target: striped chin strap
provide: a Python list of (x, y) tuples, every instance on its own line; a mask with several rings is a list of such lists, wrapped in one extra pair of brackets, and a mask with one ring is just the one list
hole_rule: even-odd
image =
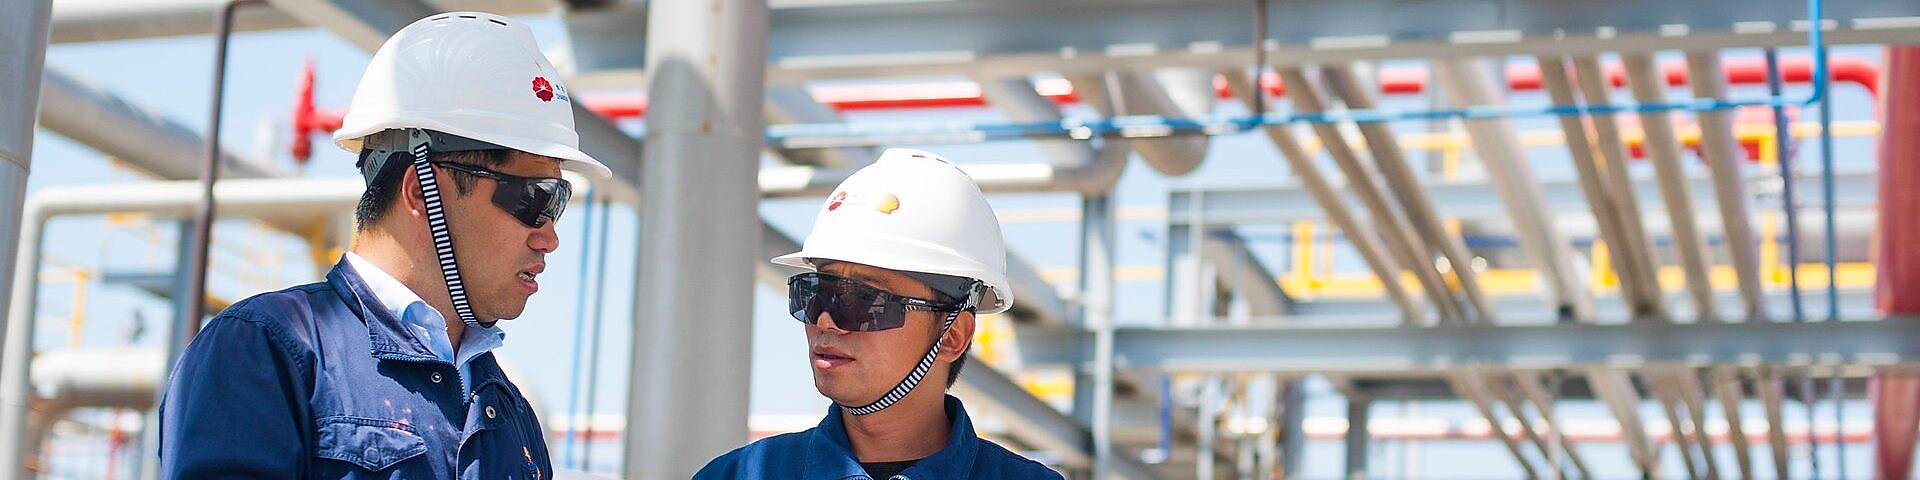
[(431, 141), (426, 129), (408, 129), (408, 144), (413, 156), (412, 167), (423, 192), (426, 213), (436, 254), (455, 313), (466, 326), (484, 328), (491, 327), (495, 322), (480, 322), (472, 311), (455, 258), (452, 240), (444, 210), (440, 189), (429, 159)]
[(905, 397), (914, 390), (933, 366), (937, 356), (940, 343), (959, 315), (960, 311), (955, 311), (948, 314), (941, 331), (926, 353), (911, 372), (887, 393), (879, 399), (867, 405), (856, 407), (840, 406), (845, 412), (854, 415), (867, 415), (886, 409)]

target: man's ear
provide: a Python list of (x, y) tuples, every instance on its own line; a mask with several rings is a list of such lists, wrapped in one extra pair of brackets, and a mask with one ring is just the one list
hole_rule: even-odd
[[(402, 213), (411, 218), (422, 219), (426, 218), (424, 193), (423, 188), (418, 178), (414, 173), (414, 165), (410, 162), (401, 167), (403, 170), (400, 175), (401, 189), (400, 193), (401, 205), (404, 209)], [(402, 159), (396, 158), (389, 161), (399, 161)]]
[(950, 363), (956, 361), (962, 356), (966, 354), (971, 345), (976, 327), (976, 319), (973, 311), (965, 311), (958, 314), (953, 324), (939, 341), (939, 353), (935, 356), (938, 360)]

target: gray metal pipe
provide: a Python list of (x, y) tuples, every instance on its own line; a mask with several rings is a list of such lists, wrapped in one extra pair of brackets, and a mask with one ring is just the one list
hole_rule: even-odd
[[(40, 109), (40, 90), (49, 29), (51, 0), (30, 0), (18, 3), (7, 15), (0, 15), (0, 273), (35, 263), (19, 262), (15, 256), (21, 233), (33, 230), (23, 225), (25, 191), (31, 163), (35, 120)], [(28, 405), (23, 398), (0, 396), (0, 426), (10, 419), (17, 426)], [(31, 354), (30, 342), (1, 341), (0, 360)], [(26, 432), (19, 430), (0, 430), (0, 447), (10, 447), (7, 452), (19, 451)], [(32, 318), (16, 315), (10, 315), (0, 321), (8, 333), (31, 328)], [(24, 362), (10, 362), (0, 365), (0, 380), (25, 377)], [(16, 462), (0, 462), (0, 478), (13, 478), (22, 473), (23, 463)], [(16, 276), (0, 279), (0, 289), (33, 284), (35, 276)], [(19, 302), (0, 298), (0, 307), (18, 307)]]
[[(1199, 118), (1208, 115), (1209, 111), (1191, 111), (1199, 106), (1197, 101), (1176, 102), (1175, 97), (1161, 81), (1159, 73), (1141, 72), (1113, 72), (1115, 82), (1108, 82), (1102, 75), (1078, 75), (1067, 77), (1083, 98), (1118, 98), (1118, 105), (1107, 102), (1088, 102), (1090, 106), (1103, 116), (1132, 115), (1161, 115), (1188, 118)], [(1129, 142), (1132, 149), (1139, 152), (1142, 160), (1155, 170), (1167, 176), (1178, 176), (1190, 173), (1204, 161), (1211, 138), (1204, 136), (1188, 136), (1133, 140)], [(1205, 94), (1210, 96), (1214, 92), (1209, 83), (1199, 87), (1190, 84), (1195, 82), (1180, 81), (1173, 89), (1204, 88)], [(1183, 75), (1192, 76), (1194, 71), (1169, 72), (1176, 81)], [(1186, 98), (1191, 98), (1190, 91), (1180, 94)], [(1210, 82), (1211, 75), (1203, 75)], [(1109, 92), (1110, 88), (1119, 92)]]
[[(1614, 270), (1630, 277), (1637, 284), (1620, 289), (1634, 318), (1645, 318), (1664, 315), (1664, 300), (1658, 294), (1649, 298), (1647, 289), (1638, 288), (1641, 278), (1632, 273), (1638, 266), (1623, 222), (1627, 221), (1625, 213), (1618, 210), (1619, 200), (1613, 198), (1614, 190), (1604, 186), (1607, 179), (1596, 156), (1598, 147), (1589, 137), (1588, 131), (1581, 117), (1561, 116), (1559, 120), (1573, 161), (1583, 194), (1596, 221), (1600, 239), (1607, 245), (1621, 252), (1608, 256)], [(1545, 55), (1536, 58), (1541, 70), (1544, 89), (1548, 92), (1551, 102), (1557, 105), (1572, 105), (1576, 103), (1571, 80), (1564, 57)]]
[[(1379, 179), (1379, 173), (1352, 151), (1336, 124), (1315, 124), (1311, 127), (1321, 139), (1324, 146), (1348, 179), (1347, 186), (1356, 193), (1370, 214), (1390, 253), (1413, 273), (1440, 315), (1440, 323), (1457, 323), (1466, 321), (1460, 305), (1431, 261), (1431, 251), (1409, 223), (1405, 214), (1388, 203)], [(1280, 76), (1296, 111), (1304, 113), (1316, 113), (1326, 111), (1325, 101), (1306, 78), (1303, 70), (1297, 67), (1279, 69)], [(1383, 282), (1396, 277), (1382, 276)], [(1349, 229), (1349, 237), (1355, 237)]]
[[(1736, 156), (1743, 152), (1734, 137), (1732, 115), (1728, 110), (1697, 112), (1705, 161), (1713, 177), (1717, 203), (1724, 223), (1724, 238), (1737, 279), (1746, 321), (1764, 321), (1766, 317), (1759, 267), (1761, 260), (1757, 251), (1757, 238), (1747, 219), (1749, 213), (1741, 163)], [(1715, 51), (1691, 51), (1686, 53), (1690, 76), (1689, 83), (1695, 98), (1725, 98), (1725, 80), (1721, 72), (1719, 53)]]
[[(1269, 126), (1262, 129), (1282, 155), (1293, 175), (1299, 178), (1302, 185), (1326, 213), (1333, 225), (1341, 230), (1375, 275), (1381, 280), (1389, 301), (1399, 308), (1406, 324), (1420, 323), (1425, 313), (1398, 279), (1403, 268), (1388, 254), (1383, 253), (1380, 237), (1371, 227), (1357, 218), (1348, 209), (1340, 193), (1321, 172), (1313, 157), (1304, 150), (1289, 129), (1283, 126)], [(1256, 97), (1250, 76), (1237, 70), (1223, 72), (1231, 91), (1239, 93), (1242, 102), (1252, 105)]]
[[(1698, 322), (1717, 320), (1707, 268), (1711, 260), (1702, 235), (1698, 234), (1693, 215), (1691, 187), (1687, 181), (1679, 143), (1668, 112), (1642, 112), (1640, 116), (1642, 128), (1646, 138), (1646, 151), (1660, 181), (1663, 202), (1675, 233), (1673, 243), (1687, 280), (1687, 291), (1691, 294)], [(1650, 53), (1630, 53), (1621, 56), (1627, 71), (1627, 82), (1636, 100), (1643, 103), (1664, 103), (1666, 84)]]
[[(1666, 320), (1665, 293), (1661, 288), (1657, 274), (1659, 263), (1651, 240), (1645, 231), (1638, 199), (1634, 193), (1626, 165), (1628, 161), (1625, 141), (1613, 115), (1595, 115), (1590, 117), (1600, 158), (1604, 162), (1601, 166), (1601, 186), (1608, 191), (1607, 197), (1615, 202), (1611, 210), (1618, 214), (1624, 242), (1610, 245), (1619, 254), (1631, 259), (1627, 264), (1633, 268), (1623, 270), (1622, 288), (1639, 289), (1643, 298), (1661, 299), (1651, 304), (1659, 310), (1647, 312), (1647, 317), (1636, 317), (1636, 320)], [(1575, 69), (1578, 88), (1589, 106), (1610, 105), (1611, 86), (1605, 79), (1597, 57), (1593, 55), (1575, 55), (1571, 59)]]
[[(45, 80), (40, 98), (47, 107), (38, 115), (43, 127), (126, 162), (130, 165), (162, 179), (198, 178), (206, 141), (193, 129), (175, 120), (161, 116), (131, 101), (78, 79), (54, 67), (45, 70)], [(228, 151), (223, 154), (221, 176), (225, 178), (255, 178), (288, 176), (286, 172), (263, 161)]]
[[(1426, 191), (1419, 185), (1418, 178), (1407, 163), (1406, 157), (1390, 127), (1383, 122), (1359, 122), (1355, 124), (1366, 139), (1378, 171), (1385, 180), (1390, 194), (1399, 201), (1406, 218), (1432, 251), (1436, 250), (1449, 261), (1450, 269), (1473, 309), (1479, 322), (1487, 324), (1496, 323), (1497, 312), (1492, 309), (1472, 267), (1472, 256), (1458, 235), (1447, 232)], [(1361, 86), (1349, 65), (1325, 65), (1321, 71), (1325, 85), (1351, 109), (1374, 109), (1377, 105), (1370, 92)]]
[[(1594, 308), (1592, 294), (1584, 280), (1575, 273), (1571, 261), (1573, 253), (1565, 237), (1554, 226), (1538, 179), (1508, 119), (1463, 120), (1476, 151), (1515, 225), (1520, 245), (1544, 279), (1553, 304), (1567, 310), (1572, 319), (1591, 320)], [(1432, 62), (1435, 74), (1454, 107), (1498, 106), (1503, 103), (1481, 62), (1466, 58), (1437, 59)]]
[[(690, 477), (712, 458), (746, 442), (751, 363), (752, 305), (739, 300), (752, 297), (755, 265), (766, 260), (738, 253), (755, 251), (761, 232), (755, 193), (764, 126), (764, 76), (769, 7), (763, 0), (728, 2), (654, 2), (649, 5), (646, 46), (649, 98), (677, 100), (650, 105), (640, 184), (645, 193), (636, 278), (636, 312), (630, 363), (634, 379), (628, 391), (625, 478), (640, 480)], [(659, 320), (673, 318), (703, 318), (699, 324)]]

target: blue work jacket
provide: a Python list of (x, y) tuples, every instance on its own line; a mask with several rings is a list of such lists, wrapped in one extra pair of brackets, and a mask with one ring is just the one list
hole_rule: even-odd
[[(854, 455), (842, 422), (842, 413), (839, 407), (831, 406), (827, 416), (813, 429), (766, 438), (732, 451), (713, 460), (693, 477), (697, 479), (786, 479), (821, 480), (870, 479)], [(1061, 475), (1045, 466), (978, 437), (960, 400), (950, 395), (945, 398), (945, 410), (952, 423), (946, 447), (890, 478), (901, 480), (926, 479), (1062, 479)]]
[(163, 479), (261, 478), (551, 479), (552, 470), (541, 426), (524, 396), (505, 376), (491, 352), (478, 356), (470, 363), (472, 392), (463, 391), (459, 369), (443, 360), (378, 302), (360, 276), (344, 260), (327, 274), (327, 281), (259, 295), (236, 303), (219, 314), (193, 340), (174, 369), (160, 409), (160, 454)]

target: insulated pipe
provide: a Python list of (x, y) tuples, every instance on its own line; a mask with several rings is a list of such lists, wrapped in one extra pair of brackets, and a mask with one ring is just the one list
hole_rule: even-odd
[[(1524, 437), (1528, 439), (1540, 453), (1542, 459), (1552, 459), (1554, 455), (1554, 449), (1525, 413), (1525, 407), (1519, 393), (1514, 389), (1508, 388), (1505, 383), (1509, 376), (1498, 373), (1488, 373), (1483, 377), (1487, 388), (1492, 396), (1496, 397), (1504, 404), (1519, 426)], [(1549, 462), (1549, 467), (1556, 473), (1554, 477), (1558, 477), (1557, 473), (1558, 469)]]
[[(1420, 186), (1417, 176), (1410, 167), (1389, 125), (1382, 122), (1356, 122), (1357, 126), (1367, 141), (1367, 146), (1373, 155), (1374, 163), (1385, 180), (1390, 192), (1399, 202), (1407, 219), (1430, 248), (1421, 253), (1437, 250), (1449, 261), (1450, 269), (1476, 313), (1477, 322), (1484, 324), (1497, 324), (1497, 315), (1479, 284), (1472, 266), (1472, 257), (1459, 236), (1448, 232), (1425, 190)], [(1327, 65), (1321, 71), (1326, 87), (1340, 97), (1349, 109), (1371, 109), (1376, 107), (1371, 95), (1364, 93), (1348, 65)]]
[[(25, 466), (29, 452), (39, 450), (30, 444), (27, 411), (34, 394), (27, 375), (32, 370), (32, 340), (36, 326), (32, 315), (35, 310), (38, 284), (28, 279), (38, 279), (45, 221), (55, 216), (136, 211), (175, 216), (191, 215), (199, 203), (200, 191), (197, 181), (176, 181), (144, 184), (42, 188), (27, 203), (21, 231), (22, 246), (15, 260), (14, 284), (7, 318), (22, 320), (9, 322), (0, 361), (0, 465)], [(285, 180), (235, 179), (215, 185), (215, 196), (228, 215), (255, 215), (293, 211), (339, 211), (353, 208), (365, 186), (356, 179), (322, 180)], [(15, 468), (0, 469), (0, 478), (12, 478), (23, 473)]]
[(1720, 477), (1715, 453), (1706, 430), (1706, 411), (1705, 389), (1700, 383), (1698, 374), (1692, 367), (1682, 367), (1671, 370), (1674, 387), (1678, 390), (1679, 397), (1686, 407), (1693, 429), (1694, 446), (1699, 450), (1709, 478), (1716, 479)]
[[(1340, 193), (1323, 175), (1314, 160), (1300, 145), (1287, 126), (1267, 126), (1262, 129), (1288, 164), (1290, 172), (1300, 180), (1302, 186), (1325, 212), (1334, 226), (1342, 231), (1370, 269), (1380, 280), (1389, 300), (1401, 310), (1404, 323), (1411, 325), (1421, 323), (1425, 313), (1399, 280), (1402, 269), (1391, 256), (1382, 253), (1380, 237), (1370, 226), (1356, 218), (1348, 209)], [(1222, 73), (1236, 92), (1247, 92), (1252, 90), (1240, 87), (1251, 82), (1247, 74), (1234, 70)], [(1241, 100), (1251, 105), (1254, 99), (1244, 95)]]
[[(1623, 288), (1639, 289), (1645, 298), (1655, 299), (1649, 304), (1657, 310), (1646, 312), (1649, 316), (1635, 317), (1636, 321), (1671, 321), (1665, 306), (1665, 293), (1660, 286), (1657, 272), (1659, 265), (1652, 241), (1645, 231), (1638, 203), (1626, 165), (1627, 157), (1625, 145), (1614, 115), (1591, 115), (1590, 119), (1600, 155), (1602, 179), (1601, 186), (1608, 191), (1607, 197), (1616, 202), (1611, 210), (1618, 215), (1623, 238), (1620, 243), (1610, 245), (1618, 255), (1625, 255), (1633, 268), (1624, 270)], [(1571, 58), (1577, 77), (1577, 84), (1588, 106), (1603, 106), (1612, 104), (1607, 91), (1596, 86), (1604, 85), (1598, 60), (1595, 55), (1576, 55)]]
[[(1202, 118), (1210, 113), (1205, 111), (1187, 111), (1177, 104), (1165, 86), (1152, 74), (1140, 72), (1116, 72), (1115, 77), (1121, 105), (1111, 105), (1107, 102), (1090, 102), (1090, 106), (1103, 116), (1112, 117), (1121, 112), (1131, 115), (1156, 115), (1185, 118)], [(1130, 140), (1130, 147), (1139, 153), (1143, 161), (1163, 175), (1180, 176), (1192, 172), (1204, 161), (1211, 138), (1204, 135)], [(1088, 98), (1108, 97), (1108, 83), (1099, 75), (1076, 75), (1068, 79), (1084, 91)]]
[[(1749, 212), (1741, 163), (1737, 158), (1742, 149), (1734, 139), (1732, 115), (1726, 111), (1703, 111), (1696, 113), (1701, 131), (1701, 144), (1706, 162), (1712, 174), (1718, 207), (1724, 224), (1724, 243), (1729, 251), (1745, 313), (1744, 321), (1766, 321), (1766, 314), (1759, 269), (1758, 241), (1748, 221)], [(1719, 99), (1725, 97), (1725, 85), (1721, 82), (1719, 53), (1714, 51), (1688, 51), (1686, 56), (1691, 78), (1701, 80), (1690, 83), (1695, 98)]]
[[(1662, 197), (1675, 233), (1673, 243), (1686, 278), (1687, 289), (1693, 300), (1697, 322), (1717, 321), (1708, 270), (1709, 252), (1694, 220), (1691, 187), (1687, 181), (1679, 143), (1674, 133), (1669, 112), (1642, 112), (1640, 116), (1649, 158), (1660, 181)], [(1647, 53), (1628, 53), (1621, 56), (1628, 71), (1629, 85), (1636, 100), (1643, 103), (1664, 103), (1666, 86), (1657, 79), (1652, 55)]]
[[(1539, 181), (1519, 142), (1509, 119), (1463, 120), (1475, 148), (1514, 222), (1521, 244), (1544, 279), (1553, 301), (1570, 320), (1591, 321), (1594, 307), (1591, 291), (1580, 276), (1575, 273), (1571, 260), (1573, 254), (1566, 238), (1555, 229)], [(1449, 101), (1456, 107), (1497, 106), (1503, 103), (1479, 61), (1463, 58), (1435, 59), (1433, 67), (1446, 86)]]
[[(1619, 201), (1611, 197), (1614, 191), (1605, 187), (1606, 178), (1596, 158), (1597, 145), (1592, 142), (1581, 116), (1558, 116), (1585, 199), (1595, 218), (1600, 237), (1605, 244), (1615, 249), (1616, 253), (1609, 255), (1614, 271), (1626, 273), (1636, 284), (1621, 289), (1621, 293), (1628, 304), (1632, 319), (1659, 317), (1664, 310), (1662, 299), (1657, 295), (1649, 297), (1647, 289), (1639, 288), (1640, 278), (1632, 273), (1638, 265), (1631, 249), (1622, 246), (1628, 245), (1627, 228), (1623, 226), (1624, 216), (1616, 209)], [(1541, 77), (1551, 102), (1558, 105), (1575, 105), (1576, 101), (1564, 57), (1558, 56), (1538, 56), (1536, 60), (1542, 73)]]
[[(46, 71), (40, 98), (46, 106), (39, 115), (42, 126), (163, 179), (198, 178), (206, 142), (195, 130), (179, 122), (154, 113), (124, 98), (77, 79), (56, 68), (49, 67)], [(287, 176), (287, 173), (265, 161), (226, 151), (223, 155), (220, 175), (224, 178), (254, 178)]]
[[(1360, 198), (1389, 249), (1396, 259), (1413, 272), (1439, 313), (1441, 323), (1463, 323), (1465, 319), (1456, 298), (1431, 261), (1430, 251), (1415, 233), (1403, 214), (1388, 203), (1377, 174), (1370, 164), (1364, 163), (1349, 146), (1336, 124), (1316, 123), (1311, 127), (1322, 140), (1323, 146), (1348, 179), (1347, 186)], [(1300, 67), (1287, 67), (1279, 71), (1282, 80), (1296, 92), (1292, 99), (1295, 111), (1314, 113), (1326, 111), (1325, 102), (1309, 83)], [(1389, 282), (1397, 276), (1382, 276), (1383, 283)], [(1352, 230), (1347, 230), (1350, 238), (1356, 238)]]
[[(1761, 401), (1768, 428), (1767, 436), (1776, 475), (1779, 479), (1791, 478), (1789, 445), (1786, 437), (1783, 407), (1784, 396), (1782, 379), (1778, 367), (1747, 367), (1744, 373), (1753, 383), (1756, 396)], [(1809, 426), (1809, 438), (1813, 435)]]

